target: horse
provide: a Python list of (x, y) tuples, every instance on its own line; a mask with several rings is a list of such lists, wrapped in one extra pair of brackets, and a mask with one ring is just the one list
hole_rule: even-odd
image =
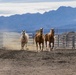
[(49, 33), (45, 34), (45, 44), (47, 49), (47, 42), (49, 42), (49, 47), (51, 51), (54, 47), (54, 29), (51, 29)]
[(37, 51), (38, 53), (38, 45), (40, 49), (42, 51), (43, 51), (44, 45), (44, 37), (43, 32), (43, 28), (42, 28), (36, 32), (35, 36), (35, 40)]
[(25, 50), (24, 49), (25, 44), (27, 49), (27, 44), (29, 39), (29, 35), (23, 30), (22, 32), (21, 41), (21, 50)]

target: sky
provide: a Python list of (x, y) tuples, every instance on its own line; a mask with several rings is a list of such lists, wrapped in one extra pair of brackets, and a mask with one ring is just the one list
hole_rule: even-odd
[(14, 2), (18, 2), (16, 3), (23, 2), (55, 2), (68, 1), (76, 1), (76, 0), (0, 0), (0, 2), (9, 2), (7, 3)]
[(76, 6), (76, 0), (0, 0), (0, 16), (8, 16), (18, 14), (32, 13), (37, 13), (38, 12), (42, 14), (45, 12), (51, 11), (52, 10), (56, 10), (61, 6), (70, 6), (75, 8)]

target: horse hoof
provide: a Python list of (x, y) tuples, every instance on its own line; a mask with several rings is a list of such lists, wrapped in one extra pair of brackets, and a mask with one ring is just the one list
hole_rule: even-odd
[(45, 49), (48, 50), (48, 48)]
[(52, 51), (52, 48), (50, 48), (50, 51)]
[(26, 50), (29, 50), (29, 48), (26, 48)]
[(25, 49), (21, 49), (19, 50), (23, 50)]
[(43, 50), (42, 50), (39, 52), (43, 52)]

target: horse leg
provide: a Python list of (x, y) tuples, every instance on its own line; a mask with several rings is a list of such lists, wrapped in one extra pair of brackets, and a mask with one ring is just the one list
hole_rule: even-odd
[(38, 53), (38, 43), (36, 41), (36, 45), (37, 51)]
[(25, 43), (23, 43), (23, 51), (24, 49)]
[(23, 47), (21, 45), (21, 50), (23, 50)]
[(52, 42), (52, 50), (54, 47), (54, 42)]
[(27, 49), (27, 44), (25, 44), (25, 49)]
[(51, 52), (51, 42), (49, 42), (49, 48)]
[(24, 46), (22, 44), (21, 46), (21, 50), (24, 50)]
[(21, 41), (21, 50), (23, 50), (23, 43)]
[(26, 43), (26, 47), (27, 49), (27, 45)]
[(43, 52), (44, 44), (44, 43), (42, 43), (42, 50)]
[(46, 48), (47, 50), (47, 41), (45, 41)]
[(40, 51), (41, 49), (41, 43), (39, 43)]

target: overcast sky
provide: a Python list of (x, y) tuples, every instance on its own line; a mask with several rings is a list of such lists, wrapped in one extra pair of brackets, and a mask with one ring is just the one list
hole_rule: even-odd
[(49, 11), (58, 9), (60, 6), (67, 6), (76, 7), (76, 0), (0, 0), (0, 16), (8, 16), (16, 14), (20, 14), (31, 13), (37, 13), (38, 12), (42, 14), (42, 13), (47, 12)]
[(76, 0), (0, 0), (0, 2), (55, 2), (60, 1), (58, 2), (63, 1), (76, 1)]

